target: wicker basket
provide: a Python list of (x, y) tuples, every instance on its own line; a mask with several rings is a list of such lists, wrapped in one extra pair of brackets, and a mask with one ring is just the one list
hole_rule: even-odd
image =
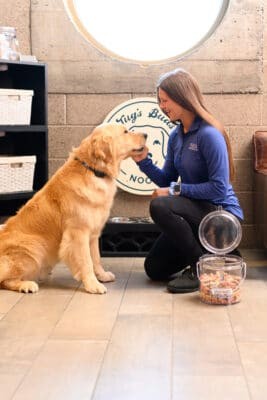
[(10, 157), (12, 156), (4, 157), (0, 157), (0, 193), (9, 193), (25, 191), (33, 191), (33, 185), (34, 171), (36, 160), (36, 156), (22, 156)]
[(31, 110), (33, 91), (31, 90), (4, 89), (0, 89), (0, 125), (29, 125), (31, 120)]

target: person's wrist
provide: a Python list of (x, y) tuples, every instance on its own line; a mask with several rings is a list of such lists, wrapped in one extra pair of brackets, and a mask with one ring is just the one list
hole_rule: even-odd
[(181, 189), (181, 184), (177, 182), (171, 182), (171, 183), (169, 187), (169, 193), (171, 196), (175, 196), (180, 195)]

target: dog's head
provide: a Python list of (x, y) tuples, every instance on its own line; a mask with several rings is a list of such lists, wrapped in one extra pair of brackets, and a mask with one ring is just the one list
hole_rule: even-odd
[(142, 152), (144, 148), (147, 136), (145, 133), (140, 133), (129, 131), (127, 129), (124, 125), (118, 124), (103, 124), (96, 127), (90, 135), (85, 139), (84, 139), (79, 148), (75, 149), (75, 154), (84, 160), (93, 168), (102, 171), (108, 175), (114, 177), (118, 175), (120, 163), (122, 160)]

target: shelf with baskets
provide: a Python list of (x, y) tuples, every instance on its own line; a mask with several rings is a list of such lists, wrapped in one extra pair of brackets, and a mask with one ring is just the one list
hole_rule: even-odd
[[(15, 214), (20, 207), (37, 191), (45, 184), (48, 178), (48, 137), (47, 114), (47, 72), (46, 65), (42, 63), (20, 62), (0, 60), (0, 107), (4, 105), (5, 100), (4, 93), (9, 94), (10, 89), (16, 94), (21, 92), (27, 94), (33, 92), (29, 118), (30, 123), (16, 124), (12, 120), (7, 123), (6, 119), (0, 116), (0, 217), (7, 217)], [(10, 167), (14, 168), (11, 175), (17, 171), (21, 173), (20, 167), (26, 171), (26, 163), (31, 163), (32, 175), (32, 182), (31, 187), (26, 186), (24, 191), (23, 184), (20, 179), (19, 191), (14, 188), (15, 179), (11, 178), (7, 178), (7, 173), (10, 173)], [(6, 165), (7, 160), (10, 160), (10, 165)], [(17, 111), (12, 108), (13, 115)], [(6, 178), (1, 180), (1, 174)]]

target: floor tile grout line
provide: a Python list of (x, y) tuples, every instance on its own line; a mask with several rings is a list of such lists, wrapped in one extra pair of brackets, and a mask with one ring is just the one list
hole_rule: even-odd
[[(96, 368), (92, 385), (91, 395), (97, 396), (99, 386), (96, 386), (96, 393), (94, 390), (96, 379), (99, 374), (102, 379), (101, 370), (105, 361), (106, 353), (111, 345), (111, 338), (118, 323), (118, 317), (122, 316), (124, 306), (132, 286), (132, 279), (140, 263), (135, 262), (137, 258), (130, 260), (128, 264), (124, 266), (126, 269), (120, 269), (120, 274), (123, 270), (123, 278), (118, 295), (114, 312), (113, 322), (109, 330), (106, 340), (98, 340), (99, 343), (103, 343), (103, 346), (98, 364), (98, 368)], [(238, 333), (235, 328), (235, 319), (233, 314), (232, 316), (232, 307), (236, 307), (229, 305), (225, 309), (230, 330), (232, 339), (234, 346), (237, 350), (237, 360), (239, 359), (240, 372), (239, 375), (244, 381), (244, 388), (249, 399), (253, 400), (253, 386), (247, 378), (245, 371), (246, 364), (245, 359), (241, 357), (242, 353), (242, 343), (250, 342), (247, 340), (239, 340)], [(175, 295), (171, 295), (171, 302), (170, 307), (171, 313), (169, 321), (169, 326), (171, 330), (169, 337), (169, 348), (172, 348), (170, 357), (166, 365), (173, 366), (172, 370), (170, 370), (171, 376), (168, 377), (168, 382), (172, 384), (171, 390), (166, 390), (166, 395), (168, 391), (168, 398), (173, 399), (176, 391), (175, 382), (176, 377), (173, 372), (173, 370), (175, 371), (175, 356), (173, 352), (175, 348), (175, 325), (176, 321), (174, 311), (176, 303)], [(22, 381), (27, 378), (27, 374), (31, 374), (34, 362), (36, 366), (36, 358), (40, 356), (44, 346), (51, 340), (54, 330), (59, 323), (60, 319), (56, 318), (54, 323), (51, 324), (51, 331), (46, 339), (45, 335), (39, 342), (40, 348), (37, 346), (37, 352), (33, 359), (29, 360), (29, 364), (25, 366), (25, 375), (18, 380), (22, 380), (16, 383), (17, 387), (12, 389), (12, 392), (8, 398), (9, 400), (14, 398), (18, 394), (20, 394), (22, 384), (24, 389), (25, 382)], [(61, 309), (61, 319), (63, 314), (69, 306), (75, 294), (81, 290), (82, 285), (80, 284), (76, 287), (72, 287), (67, 296), (63, 294), (66, 297)], [(10, 309), (7, 315), (25, 299), (26, 300), (29, 296), (33, 297), (35, 295), (23, 294)], [(266, 343), (266, 340), (256, 340), (257, 343)], [(63, 338), (52, 338), (53, 342), (55, 340), (66, 340)], [(257, 275), (255, 279), (260, 280), (260, 276)], [(90, 341), (85, 338), (79, 340)], [(73, 338), (68, 340), (78, 340)], [(266, 281), (263, 286), (267, 285)], [(250, 376), (248, 370), (248, 378)]]
[(21, 380), (17, 386), (10, 400), (12, 400), (23, 383), (23, 382), (29, 374), (32, 369), (34, 364), (36, 360), (39, 356), (43, 350), (45, 346), (50, 339), (51, 335), (55, 328), (65, 311), (73, 297), (80, 285), (74, 289), (74, 293), (70, 297), (69, 301), (68, 301), (63, 309), (63, 310), (58, 319), (53, 327), (50, 332), (44, 340), (42, 345), (41, 345), (39, 350), (36, 354), (31, 363), (31, 364), (23, 376)]
[[(14, 391), (11, 395), (10, 400), (12, 400), (14, 397), (17, 391), (21, 385), (23, 381), (27, 375), (32, 366), (33, 362), (29, 365), (29, 366), (25, 373), (22, 377), (20, 381), (17, 385), (17, 386), (14, 390)], [(1, 321), (4, 321), (7, 316), (12, 309), (22, 301), (25, 297), (26, 296), (31, 295), (35, 295), (27, 293), (29, 294), (24, 293), (9, 310), (4, 316), (1, 320), (0, 323), (1, 325)], [(42, 350), (43, 346), (43, 344), (41, 347)], [(35, 357), (33, 361), (34, 361), (36, 357)], [(39, 352), (38, 353), (39, 355)]]
[(110, 332), (109, 339), (106, 341), (107, 343), (99, 368), (95, 382), (94, 387), (92, 391), (91, 400), (93, 400), (95, 396), (96, 391), (101, 374), (106, 356), (108, 351), (111, 339), (115, 328), (120, 311), (123, 300), (125, 296), (129, 281), (132, 275), (133, 270), (134, 266), (134, 260), (136, 259), (132, 259), (131, 270), (130, 270), (124, 286), (123, 294), (122, 294), (120, 303), (119, 304), (114, 322)]
[[(35, 295), (32, 293), (27, 293), (29, 294), (24, 293), (20, 293), (23, 294), (11, 307), (6, 313), (1, 313), (5, 315), (3, 317), (0, 321), (0, 322), (3, 321), (4, 321), (4, 320), (9, 313), (15, 306), (22, 301), (27, 294), (27, 296), (30, 295)], [(3, 290), (7, 290), (5, 289), (0, 289)]]
[[(69, 301), (67, 301), (59, 317), (55, 323), (48, 336), (44, 339), (43, 343), (33, 359), (30, 366), (29, 367), (18, 384), (16, 388), (11, 396), (13, 396), (9, 399), (12, 400), (23, 383), (23, 382), (30, 372), (33, 367), (33, 365), (35, 361), (41, 353), (43, 350), (48, 341), (51, 340), (51, 337), (55, 329), (59, 322), (69, 305), (77, 291), (82, 287), (82, 284), (79, 285), (73, 289), (73, 294), (70, 296)], [(132, 263), (130, 272), (124, 288), (124, 293), (121, 300), (120, 304), (118, 308), (118, 311), (110, 336), (111, 337), (119, 312), (121, 305), (128, 283), (129, 280), (132, 273), (133, 265), (133, 263)], [(106, 349), (103, 356), (103, 360), (104, 360), (110, 339), (108, 340), (100, 340), (98, 341), (102, 343), (105, 342), (107, 343)], [(24, 298), (26, 294), (23, 295), (11, 308), (9, 311), (16, 305)], [(63, 340), (59, 338), (55, 340)], [(102, 366), (102, 362), (100, 368), (101, 371)]]
[(174, 376), (174, 295), (171, 296), (172, 300), (172, 304), (171, 323), (171, 357), (170, 363), (171, 361), (170, 376), (170, 400), (174, 399), (173, 398), (174, 377), (173, 374)]
[[(250, 400), (253, 400), (253, 398), (248, 381), (248, 379), (245, 368), (243, 362), (238, 344), (237, 338), (235, 333), (233, 325), (229, 311), (229, 308), (227, 308), (227, 314), (231, 329), (235, 344), (239, 357), (241, 367), (243, 372), (243, 376), (245, 380), (245, 382)], [(230, 306), (231, 308), (231, 305)]]
[(53, 333), (59, 322), (63, 316), (67, 309), (70, 303), (73, 299), (78, 290), (82, 287), (82, 284), (81, 284), (74, 288), (73, 293), (70, 297), (69, 301), (67, 302), (66, 303), (64, 308), (63, 308), (62, 312), (57, 320), (54, 325), (49, 334), (47, 338), (47, 341), (50, 340)]

